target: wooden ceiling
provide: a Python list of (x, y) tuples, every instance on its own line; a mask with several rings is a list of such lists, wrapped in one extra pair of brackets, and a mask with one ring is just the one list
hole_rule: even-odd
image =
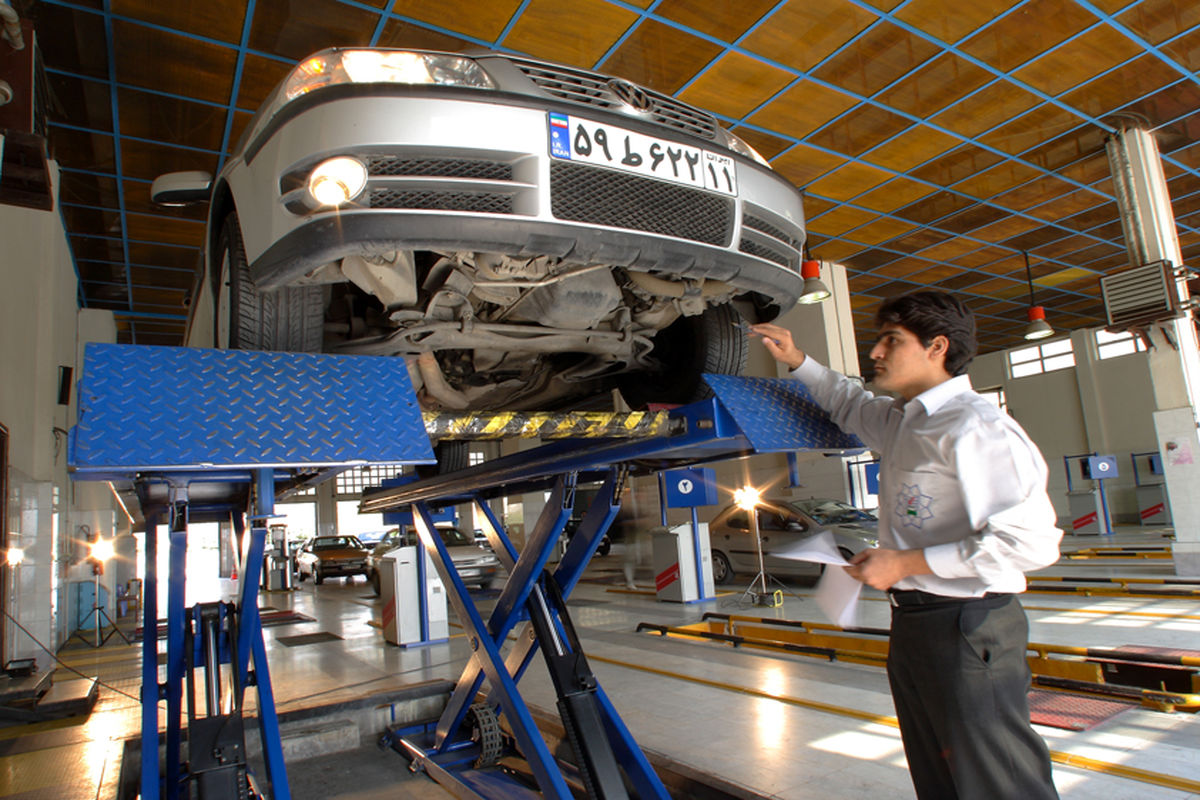
[(813, 255), (848, 266), (858, 339), (872, 340), (872, 314), (881, 298), (927, 286), (958, 292), (979, 315), (982, 352), (1017, 345), (1029, 298), (1022, 251), (1029, 252), (1037, 295), (1056, 330), (1102, 324), (1098, 276), (1128, 264), (1104, 147), (1105, 135), (1130, 118), (1152, 127), (1162, 150), (1185, 259), (1200, 255), (1200, 3), (1173, 0), (613, 0), (39, 0), (14, 4), (38, 31), (50, 89), (49, 138), (61, 170), (61, 205), (80, 279), (80, 304), (115, 310), (123, 341), (179, 345), (203, 228), (203, 210), (166, 211), (149, 203), (149, 182), (163, 172), (198, 168), (215, 173), (258, 104), (295, 61), (326, 46), (368, 44), (458, 50), (482, 47), (517, 52), (620, 75), (712, 111), (805, 192)]

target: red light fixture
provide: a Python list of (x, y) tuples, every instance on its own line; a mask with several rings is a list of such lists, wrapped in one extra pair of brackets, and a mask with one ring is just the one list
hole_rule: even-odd
[(1030, 297), (1030, 303), (1027, 313), (1028, 322), (1024, 331), (1024, 338), (1028, 340), (1036, 340), (1052, 336), (1054, 331), (1047, 321), (1044, 307), (1036, 304), (1028, 255), (1025, 251), (1021, 251), (1025, 261)]

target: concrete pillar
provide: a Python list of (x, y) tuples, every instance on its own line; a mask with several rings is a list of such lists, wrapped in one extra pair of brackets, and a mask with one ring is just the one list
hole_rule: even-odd
[[(1148, 330), (1153, 346), (1149, 354), (1155, 427), (1177, 539), (1173, 548), (1176, 573), (1182, 575), (1200, 575), (1200, 495), (1193, 490), (1200, 484), (1200, 439), (1197, 435), (1196, 409), (1200, 404), (1200, 347), (1190, 310), (1182, 318), (1151, 325)], [(1108, 137), (1107, 148), (1131, 265), (1136, 267), (1164, 259), (1177, 268), (1183, 265), (1173, 213), (1157, 146), (1150, 132), (1126, 128)], [(1184, 275), (1177, 277), (1176, 290), (1181, 301), (1189, 297)]]
[(315, 488), (316, 500), (316, 536), (337, 535), (337, 527), (336, 478), (319, 483)]

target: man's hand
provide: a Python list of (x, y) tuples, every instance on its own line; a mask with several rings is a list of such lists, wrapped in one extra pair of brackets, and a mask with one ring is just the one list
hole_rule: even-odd
[(901, 550), (879, 548), (863, 550), (850, 559), (851, 566), (846, 568), (848, 574), (867, 585), (880, 590), (886, 590), (902, 579), (914, 575), (932, 573), (921, 549)]
[(804, 353), (796, 347), (793, 341), (791, 332), (783, 327), (766, 323), (749, 326), (749, 334), (761, 337), (766, 348), (772, 357), (788, 366), (790, 370), (802, 365), (806, 357)]

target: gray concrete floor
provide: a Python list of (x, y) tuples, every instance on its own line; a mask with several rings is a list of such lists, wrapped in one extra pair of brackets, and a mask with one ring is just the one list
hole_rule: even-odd
[[(573, 618), (595, 673), (642, 748), (677, 762), (682, 770), (709, 773), (756, 795), (784, 799), (913, 798), (885, 675), (880, 668), (635, 633), (637, 623), (681, 624), (698, 621), (705, 610), (823, 622), (809, 587), (794, 584), (782, 607), (749, 609), (738, 605), (743, 575), (730, 588), (734, 592), (703, 603), (684, 605), (657, 602), (651, 594), (625, 591), (619, 542), (608, 557), (595, 559), (571, 599)], [(462, 628), (453, 625), (448, 643), (404, 649), (385, 644), (376, 624), (381, 609), (368, 584), (359, 579), (350, 584), (334, 579), (317, 588), (309, 581), (293, 592), (263, 594), (260, 605), (298, 610), (316, 621), (265, 629), (278, 709), (283, 711), (327, 704), (433, 679), (456, 680), (470, 653)], [(1058, 759), (1053, 775), (1063, 800), (1176, 800), (1200, 797), (1200, 718), (1132, 707), (1086, 732), (1037, 727)], [(1134, 645), (1200, 650), (1200, 600), (1066, 596), (1030, 593), (1023, 596), (1034, 642), (1100, 648)], [(437, 797), (440, 793), (424, 776), (409, 776), (405, 760), (366, 741), (359, 752), (292, 764), (289, 773), (294, 798)], [(73, 662), (135, 696), (139, 683), (135, 650), (111, 646), (73, 656)], [(1039, 574), (1172, 577), (1170, 560), (1064, 561)], [(89, 725), (96, 739), (112, 742), (137, 730), (137, 705), (132, 699), (106, 691)], [(1128, 528), (1111, 537), (1067, 537), (1064, 552), (1091, 546), (1167, 543), (1160, 532)], [(521, 683), (523, 695), (534, 707), (553, 714), (556, 700), (540, 659)], [(887, 627), (889, 608), (882, 594), (867, 590), (861, 605), (863, 626)], [(278, 637), (320, 631), (336, 634), (341, 639), (298, 647), (281, 646)], [(636, 578), (643, 587), (652, 584), (650, 565), (640, 565)], [(0, 796), (5, 796), (3, 775), (14, 766), (0, 757)], [(474, 595), (484, 608), (494, 602), (494, 592)], [(105, 768), (96, 745), (91, 746), (98, 776)], [(92, 797), (104, 797), (98, 777)]]

